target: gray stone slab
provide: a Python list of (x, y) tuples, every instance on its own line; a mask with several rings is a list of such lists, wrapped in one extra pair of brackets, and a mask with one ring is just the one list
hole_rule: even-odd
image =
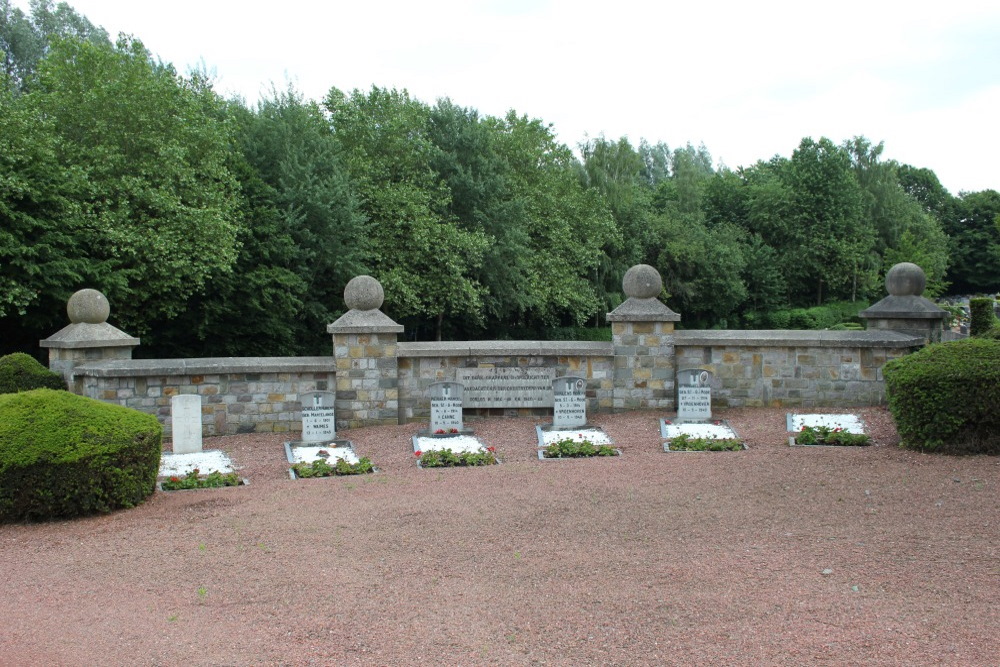
[(863, 347), (905, 348), (923, 344), (923, 339), (904, 333), (888, 330), (848, 331), (770, 330), (683, 330), (675, 332), (675, 347), (694, 346), (727, 346), (790, 347)]
[(457, 379), (464, 387), (463, 403), (467, 408), (516, 408), (553, 407), (552, 382), (555, 378), (555, 368), (481, 368), (456, 370)]
[(440, 430), (449, 431), (455, 429), (460, 432), (464, 430), (463, 417), (463, 384), (456, 382), (439, 382), (431, 384), (429, 388), (430, 398), (430, 432), (435, 433)]
[(574, 376), (566, 376), (553, 381), (552, 387), (553, 395), (553, 417), (552, 428), (556, 430), (580, 428), (587, 424), (586, 405), (586, 388), (587, 384), (585, 378)]
[(711, 404), (711, 372), (698, 368), (679, 370), (677, 377), (677, 419), (682, 420), (708, 420), (712, 419)]
[(329, 441), (336, 437), (335, 414), (334, 406), (335, 402), (335, 393), (327, 391), (315, 391), (301, 394), (302, 416), (302, 441), (310, 443)]

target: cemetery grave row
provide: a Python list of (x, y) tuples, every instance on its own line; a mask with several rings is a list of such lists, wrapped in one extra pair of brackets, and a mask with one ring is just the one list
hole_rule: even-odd
[[(291, 479), (378, 472), (369, 459), (358, 456), (350, 440), (336, 438), (334, 393), (320, 391), (303, 394), (301, 440), (284, 443)], [(430, 426), (417, 432), (411, 439), (419, 467), (499, 464), (494, 447), (484, 444), (463, 421), (465, 387), (459, 382), (439, 382), (431, 386)], [(162, 489), (246, 484), (250, 481), (238, 477), (228, 456), (219, 450), (203, 451), (200, 425), (201, 397), (195, 394), (172, 397), (173, 452), (162, 456), (160, 473)], [(621, 456), (612, 439), (600, 427), (587, 423), (586, 379), (568, 375), (551, 381), (552, 422), (536, 426), (538, 459), (545, 460), (595, 456)], [(712, 419), (710, 373), (692, 368), (679, 376), (679, 402), (676, 416), (659, 420), (664, 452), (691, 451), (736, 451), (748, 448), (728, 422)], [(823, 433), (864, 434), (863, 422), (854, 414), (787, 414), (788, 432), (802, 433), (817, 429)], [(218, 482), (221, 476), (239, 481), (232, 484), (191, 484), (209, 477)], [(789, 438), (790, 444), (798, 444), (794, 435)], [(503, 391), (498, 384), (492, 391)], [(698, 391), (682, 392), (686, 387)]]

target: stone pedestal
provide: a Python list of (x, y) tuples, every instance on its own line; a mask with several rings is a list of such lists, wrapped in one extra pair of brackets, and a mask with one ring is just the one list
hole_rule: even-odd
[(384, 293), (378, 281), (369, 276), (359, 276), (352, 279), (345, 288), (345, 302), (350, 310), (326, 328), (333, 338), (333, 348), (336, 365), (336, 415), (338, 428), (354, 428), (398, 423), (398, 398), (397, 337), (404, 329), (379, 310), (384, 300)]
[(131, 360), (133, 348), (139, 345), (140, 341), (106, 322), (111, 309), (106, 298), (101, 292), (91, 289), (83, 289), (73, 294), (67, 302), (67, 313), (71, 323), (49, 338), (40, 341), (40, 346), (49, 349), (49, 368), (63, 376), (69, 389), (75, 393), (82, 394), (84, 390), (74, 378), (74, 369), (81, 364), (99, 360)]
[(612, 409), (616, 412), (641, 409), (673, 410), (674, 404), (675, 370), (674, 324), (681, 317), (657, 299), (662, 287), (662, 281), (656, 269), (648, 265), (637, 265), (626, 271), (622, 287), (628, 299), (606, 317), (612, 324), (612, 340), (614, 352), (614, 382)]
[(926, 283), (926, 278), (922, 269), (914, 263), (900, 263), (892, 267), (886, 275), (886, 288), (890, 295), (859, 313), (859, 317), (864, 320), (869, 330), (892, 330), (920, 337), (928, 343), (941, 341), (944, 325), (950, 314), (922, 296)]

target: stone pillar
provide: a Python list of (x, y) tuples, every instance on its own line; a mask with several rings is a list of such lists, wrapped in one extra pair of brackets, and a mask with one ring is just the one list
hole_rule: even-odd
[(327, 326), (328, 333), (332, 334), (336, 371), (336, 390), (335, 413), (338, 428), (355, 428), (372, 425), (398, 424), (398, 388), (397, 335), (403, 331), (403, 326), (398, 324), (379, 310), (384, 300), (384, 289), (374, 277), (362, 275), (351, 279), (345, 288), (344, 300), (350, 310), (335, 322)]
[(912, 263), (901, 263), (893, 266), (886, 275), (886, 287), (889, 295), (880, 301), (859, 313), (859, 317), (864, 320), (868, 329), (894, 330), (923, 338), (925, 342), (940, 342), (945, 323), (950, 314), (922, 296), (926, 283), (924, 271), (917, 265)]
[(650, 265), (636, 265), (628, 270), (623, 279), (623, 290), (628, 299), (612, 312), (607, 314), (607, 320), (612, 323), (612, 338), (614, 353), (614, 383), (612, 407), (615, 412), (643, 409), (672, 410), (674, 406), (675, 364), (674, 323), (680, 320), (680, 316), (657, 299), (662, 287), (662, 280), (657, 270)]
[(67, 302), (67, 312), (71, 323), (49, 338), (40, 341), (40, 346), (49, 349), (49, 368), (63, 375), (69, 389), (75, 393), (82, 394), (84, 389), (74, 377), (74, 371), (77, 366), (93, 361), (114, 359), (121, 360), (132, 359), (132, 349), (141, 342), (106, 322), (111, 309), (106, 298), (99, 290), (83, 289), (73, 294)]

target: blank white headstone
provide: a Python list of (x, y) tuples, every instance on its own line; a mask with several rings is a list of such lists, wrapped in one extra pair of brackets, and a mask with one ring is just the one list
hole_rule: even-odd
[(301, 395), (302, 411), (302, 442), (318, 442), (336, 439), (334, 402), (335, 396), (334, 392), (318, 391), (305, 393)]
[(568, 376), (553, 380), (553, 429), (570, 429), (582, 427), (587, 424), (586, 409), (586, 379), (578, 377)]
[(463, 385), (456, 382), (438, 382), (430, 385), (430, 405), (431, 409), (430, 424), (430, 432), (434, 433), (439, 430), (449, 431), (454, 428), (463, 431)]
[(178, 454), (197, 453), (203, 451), (202, 432), (201, 395), (185, 394), (171, 396), (172, 443), (173, 453)]

